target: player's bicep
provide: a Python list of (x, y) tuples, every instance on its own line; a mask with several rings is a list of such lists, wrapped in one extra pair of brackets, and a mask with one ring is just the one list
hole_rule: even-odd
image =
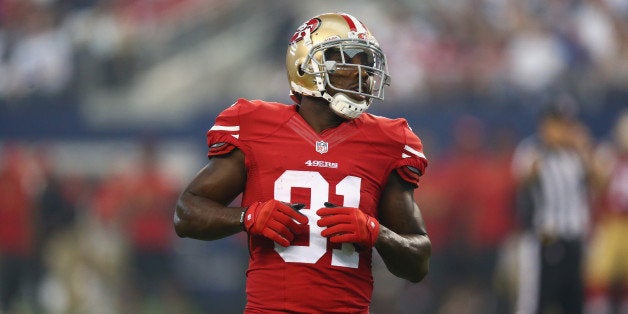
[(395, 170), (390, 175), (386, 186), (382, 194), (379, 205), (378, 216), (380, 223), (398, 234), (427, 234), (422, 216), (418, 206), (414, 199), (414, 185), (402, 179)]
[(195, 177), (189, 184), (184, 193), (188, 193), (197, 196), (204, 197), (225, 205), (229, 204), (233, 199), (243, 191), (246, 183), (246, 169), (244, 161), (244, 155), (242, 151), (237, 148), (226, 154), (211, 157), (206, 165)]

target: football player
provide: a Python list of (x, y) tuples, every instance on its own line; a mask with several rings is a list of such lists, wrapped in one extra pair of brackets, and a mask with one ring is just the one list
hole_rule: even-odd
[[(302, 24), (291, 38), (287, 51), (286, 63), (291, 94), (295, 104), (290, 105), (254, 100), (239, 99), (219, 115), (207, 135), (209, 161), (182, 193), (176, 206), (174, 224), (178, 236), (207, 240), (215, 240), (244, 231), (248, 233), (250, 256), (246, 288), (247, 298), (246, 313), (305, 312), (336, 313), (368, 313), (373, 287), (371, 267), (372, 250), (375, 246), (391, 273), (417, 283), (427, 274), (431, 247), (420, 211), (413, 198), (413, 193), (427, 165), (421, 142), (404, 119), (389, 119), (365, 113), (373, 99), (383, 99), (384, 86), (389, 83), (385, 57), (378, 43), (363, 23), (349, 14), (331, 13), (319, 15)], [(242, 192), (242, 207), (228, 207), (231, 202)]]

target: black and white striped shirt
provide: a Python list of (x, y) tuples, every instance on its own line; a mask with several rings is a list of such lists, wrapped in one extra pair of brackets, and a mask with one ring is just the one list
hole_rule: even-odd
[(588, 201), (586, 178), (586, 170), (582, 160), (576, 152), (565, 149), (547, 149), (535, 138), (528, 138), (518, 146), (513, 157), (513, 170), (517, 176), (529, 171), (535, 160), (539, 159), (539, 175), (529, 188), (532, 207), (531, 219), (532, 227), (537, 234), (550, 235), (565, 238), (575, 238), (583, 236), (588, 231), (590, 215), (590, 207)]

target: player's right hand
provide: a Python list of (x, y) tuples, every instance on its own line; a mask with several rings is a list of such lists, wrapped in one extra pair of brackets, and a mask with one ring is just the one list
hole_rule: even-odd
[(244, 214), (244, 228), (250, 234), (262, 235), (285, 247), (289, 246), (294, 239), (295, 235), (300, 233), (305, 230), (304, 226), (308, 223), (308, 217), (298, 212), (296, 207), (294, 208), (286, 204), (276, 200), (269, 200), (265, 202), (257, 202), (250, 205), (246, 210)]

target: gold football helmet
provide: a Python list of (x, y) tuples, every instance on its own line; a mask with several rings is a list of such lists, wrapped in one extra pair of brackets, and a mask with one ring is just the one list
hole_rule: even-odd
[[(286, 64), (292, 99), (299, 102), (299, 95), (321, 97), (329, 101), (331, 109), (339, 115), (349, 119), (355, 118), (368, 109), (373, 98), (384, 99), (384, 85), (389, 85), (390, 78), (387, 71), (385, 55), (380, 48), (378, 43), (364, 24), (351, 15), (343, 13), (328, 13), (313, 17), (299, 27), (291, 38), (287, 52)], [(355, 88), (349, 88), (333, 83), (334, 71), (345, 71), (349, 70), (358, 72)], [(353, 63), (354, 57), (360, 54), (359, 63)]]

